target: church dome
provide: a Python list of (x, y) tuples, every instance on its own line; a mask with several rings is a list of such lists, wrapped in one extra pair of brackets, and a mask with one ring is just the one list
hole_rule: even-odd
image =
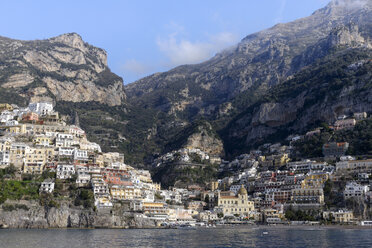
[(247, 195), (248, 194), (247, 191), (243, 185), (242, 185), (238, 192), (238, 195)]

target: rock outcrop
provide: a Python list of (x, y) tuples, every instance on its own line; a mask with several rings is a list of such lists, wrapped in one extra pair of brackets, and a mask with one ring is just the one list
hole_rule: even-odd
[(50, 208), (41, 206), (39, 204), (31, 202), (23, 201), (28, 206), (29, 210), (19, 209), (11, 211), (0, 210), (0, 227), (15, 228), (151, 228), (156, 226), (156, 222), (148, 219), (139, 217), (139, 215), (129, 212), (123, 212), (112, 210), (113, 211), (107, 210), (96, 211), (79, 208), (74, 207), (74, 208), (68, 206), (68, 204), (62, 204), (59, 208), (54, 207)]
[(69, 33), (45, 40), (27, 41), (16, 40), (0, 37), (0, 87), (10, 89), (31, 101), (47, 100), (52, 101), (64, 101), (79, 102), (96, 101), (111, 106), (120, 105), (125, 102), (126, 97), (124, 90), (122, 79), (110, 71), (107, 65), (107, 55), (105, 51), (85, 43), (79, 35), (75, 33)]

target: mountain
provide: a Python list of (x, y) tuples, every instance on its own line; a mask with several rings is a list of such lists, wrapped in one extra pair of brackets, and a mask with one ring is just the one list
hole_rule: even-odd
[[(361, 32), (355, 31), (358, 37), (350, 36), (351, 41), (367, 45), (370, 41), (363, 38), (370, 30), (371, 18), (371, 1), (333, 1), (324, 8), (317, 11), (308, 17), (284, 24), (279, 24), (269, 29), (247, 36), (234, 48), (221, 52), (208, 61), (194, 65), (184, 65), (163, 73), (157, 73), (139, 80), (125, 87), (130, 102), (137, 105), (157, 109), (176, 116), (186, 116), (189, 120), (198, 115), (209, 116), (213, 118), (230, 110), (230, 105), (221, 105), (247, 91), (257, 94), (265, 91), (271, 87), (282, 82), (305, 66), (310, 64), (318, 58), (326, 55), (333, 43), (323, 47), (316, 46), (320, 40), (328, 38), (331, 33), (343, 26), (354, 22), (359, 28)], [(334, 40), (334, 42), (350, 42), (339, 36), (341, 40)]]
[(27, 101), (35, 101), (46, 100), (55, 102), (59, 101), (82, 102), (95, 101), (112, 106), (120, 105), (125, 102), (126, 96), (123, 87), (123, 82), (121, 78), (111, 72), (107, 65), (107, 55), (105, 51), (85, 43), (79, 35), (75, 33), (69, 33), (45, 40), (23, 41), (0, 37), (0, 92), (6, 92), (10, 94), (17, 95)]
[[(21, 41), (0, 37), (0, 100), (25, 104), (31, 100), (53, 99), (57, 110), (73, 119), (78, 115), (81, 127), (87, 132), (89, 139), (100, 144), (104, 151), (124, 151), (127, 162), (138, 166), (150, 164), (154, 158), (172, 150), (188, 147), (205, 149), (226, 158), (230, 158), (266, 142), (283, 140), (290, 133), (301, 133), (323, 122), (332, 122), (340, 114), (361, 111), (371, 112), (371, 70), (372, 1), (354, 0), (333, 0), (325, 7), (316, 11), (310, 16), (286, 23), (247, 36), (235, 46), (219, 53), (209, 60), (199, 64), (179, 66), (169, 71), (149, 76), (123, 87), (122, 79), (110, 71), (107, 65), (105, 52), (84, 42), (79, 35), (74, 33), (37, 41)], [(175, 171), (167, 167), (162, 167), (156, 172), (161, 181), (168, 175), (182, 175), (183, 171)], [(205, 171), (195, 170), (190, 177), (195, 182), (200, 182), (199, 172), (205, 179), (208, 171), (215, 173), (216, 168), (210, 167)], [(168, 182), (176, 182), (176, 178), (167, 178)]]
[[(357, 111), (371, 111), (369, 94), (371, 85), (364, 83), (370, 81), (370, 71), (364, 69), (371, 64), (362, 62), (363, 66), (356, 71), (349, 71), (345, 68), (352, 64), (370, 60), (372, 25), (372, 1), (334, 0), (325, 7), (316, 11), (310, 16), (287, 23), (276, 25), (269, 29), (249, 35), (233, 48), (220, 52), (211, 59), (199, 64), (179, 66), (167, 72), (152, 75), (125, 86), (129, 104), (162, 114), (168, 121), (154, 122), (151, 133), (156, 135), (150, 135), (152, 140), (162, 147), (166, 140), (172, 140), (177, 137), (174, 133), (182, 132), (198, 119), (207, 119), (222, 138), (225, 148), (227, 158), (236, 155), (266, 141), (284, 138), (289, 133), (303, 131), (319, 122), (332, 122), (339, 113)], [(326, 100), (319, 102), (322, 98), (314, 98), (312, 94), (318, 95), (318, 89)], [(367, 93), (363, 95), (355, 89), (364, 87)], [(345, 98), (333, 99), (336, 93), (342, 93)], [(297, 87), (307, 87), (301, 92)], [(167, 129), (166, 135), (158, 135)], [(324, 81), (335, 80), (335, 84)], [(318, 78), (320, 72), (325, 74)], [(323, 107), (325, 111), (317, 111)], [(312, 86), (306, 83), (312, 81)], [(329, 86), (322, 89), (324, 84)], [(285, 89), (286, 95), (281, 91)]]

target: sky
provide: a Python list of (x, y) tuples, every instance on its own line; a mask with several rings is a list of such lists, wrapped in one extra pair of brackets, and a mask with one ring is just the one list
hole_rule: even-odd
[(236, 44), (247, 35), (270, 27), (278, 23), (284, 23), (310, 15), (316, 10), (325, 6), (330, 0), (180, 0), (65, 0), (61, 1), (41, 0), (0, 0), (0, 36), (23, 40), (45, 39), (65, 33), (75, 32), (82, 36), (83, 40), (92, 45), (105, 49), (108, 54), (108, 64), (111, 70), (123, 78), (125, 85), (146, 76), (158, 72), (166, 71), (179, 65), (199, 63), (210, 58), (218, 52)]

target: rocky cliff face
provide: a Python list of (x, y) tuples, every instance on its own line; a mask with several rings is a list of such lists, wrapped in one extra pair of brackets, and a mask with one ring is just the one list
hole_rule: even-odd
[(186, 141), (183, 147), (198, 149), (199, 149), (213, 156), (220, 156), (224, 154), (223, 144), (222, 141), (213, 130), (212, 126), (208, 123), (202, 126), (198, 126), (194, 133), (189, 136)]
[(75, 33), (69, 33), (45, 40), (27, 41), (16, 40), (0, 37), (0, 87), (15, 92), (31, 101), (47, 100), (52, 101), (63, 101), (80, 102), (95, 101), (112, 106), (121, 105), (125, 100), (126, 96), (124, 92), (122, 79), (111, 72), (107, 65), (107, 55), (105, 51), (85, 43), (79, 35)]
[(108, 211), (100, 211), (96, 212), (89, 210), (74, 208), (70, 208), (67, 204), (63, 204), (60, 208), (49, 208), (43, 207), (35, 203), (22, 201), (29, 207), (29, 210), (20, 209), (11, 211), (0, 210), (0, 226), (11, 228), (149, 228), (157, 226), (155, 222), (150, 220), (138, 217), (132, 213), (128, 212), (121, 212), (113, 211), (113, 214)]
[(305, 68), (284, 83), (273, 88), (263, 95), (261, 100), (251, 105), (244, 111), (234, 118), (222, 132), (226, 147), (228, 147), (228, 153), (237, 153), (245, 151), (238, 148), (243, 146), (247, 150), (253, 146), (268, 141), (279, 141), (285, 139), (289, 134), (306, 132), (309, 128), (318, 126), (322, 123), (333, 123), (339, 115), (351, 115), (355, 112), (372, 112), (372, 61), (372, 49), (365, 47), (346, 48), (348, 49), (341, 49), (312, 65)]

